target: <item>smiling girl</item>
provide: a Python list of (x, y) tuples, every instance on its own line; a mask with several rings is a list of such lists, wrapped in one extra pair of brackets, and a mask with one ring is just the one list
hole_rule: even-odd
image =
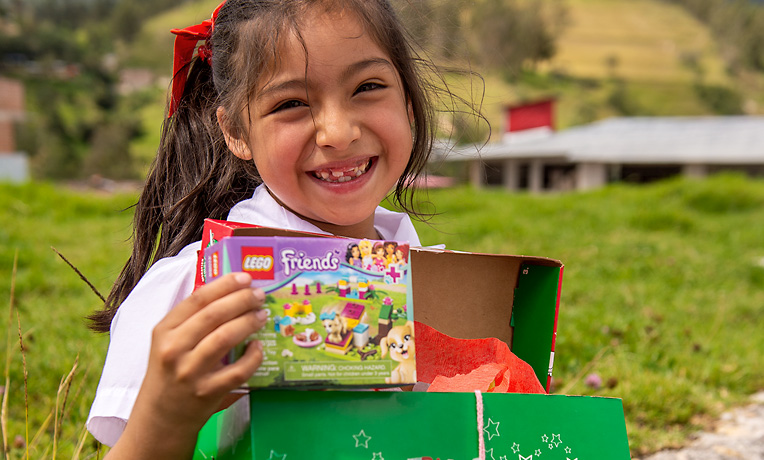
[(403, 210), (412, 210), (411, 186), (422, 171), (429, 157), (434, 129), (432, 110), (415, 57), (389, 2), (381, 0), (228, 0), (204, 23), (177, 31), (173, 92), (159, 150), (135, 211), (132, 253), (110, 293), (104, 309), (91, 316), (95, 330), (111, 332), (109, 350), (87, 426), (97, 439), (112, 447), (108, 459), (190, 458), (199, 429), (232, 391), (248, 380), (263, 360), (260, 343), (253, 341), (239, 361), (224, 365), (219, 358), (265, 324), (264, 292), (251, 288), (248, 274), (232, 274), (192, 292), (196, 257), (205, 218), (216, 218), (287, 229), (370, 239), (406, 240), (416, 247), (420, 242), (407, 214), (388, 211), (378, 205), (388, 194)]

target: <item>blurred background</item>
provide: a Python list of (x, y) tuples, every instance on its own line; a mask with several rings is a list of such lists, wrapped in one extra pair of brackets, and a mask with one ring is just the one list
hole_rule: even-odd
[[(634, 456), (686, 444), (698, 430), (710, 427), (724, 409), (745, 403), (751, 394), (764, 390), (764, 180), (764, 2), (747, 0), (402, 0), (394, 2), (425, 55), (444, 69), (432, 79), (458, 97), (438, 99), (440, 138), (423, 187), (429, 203), (422, 211), (438, 213), (416, 225), (425, 244), (445, 243), (449, 248), (479, 252), (539, 255), (562, 260), (566, 264), (558, 333), (554, 392), (622, 397)], [(82, 317), (100, 305), (100, 299), (50, 247), (55, 247), (105, 296), (129, 253), (131, 208), (158, 145), (172, 66), (172, 29), (206, 20), (219, 0), (0, 0), (0, 297), (9, 308), (2, 408), (3, 441), (8, 458), (102, 457), (105, 450), (82, 430), (109, 340), (88, 332)]]
[[(756, 115), (764, 112), (764, 12), (759, 2), (740, 0), (537, 0), (485, 0), (474, 2), (454, 0), (401, 0), (401, 16), (428, 57), (446, 69), (442, 77), (453, 92), (482, 110), (487, 122), (474, 119), (469, 108), (451, 100), (442, 100), (441, 135), (456, 144), (507, 142), (506, 134), (544, 126), (558, 132), (614, 117), (654, 117)], [(145, 0), (4, 0), (0, 5), (0, 65), (2, 104), (3, 170), (20, 169), (12, 177), (61, 180), (84, 179), (141, 180), (156, 150), (170, 76), (173, 36), (168, 29), (197, 23), (209, 16), (217, 1)], [(462, 163), (432, 171), (467, 181)], [(512, 125), (510, 111), (515, 110), (515, 122), (534, 113), (535, 118)], [(505, 152), (500, 159), (520, 156), (519, 152)], [(565, 175), (565, 167), (547, 174)], [(23, 151), (25, 160), (8, 155)], [(605, 129), (604, 135), (613, 136), (613, 129)], [(484, 174), (495, 177), (497, 168)], [(658, 124), (669, 132), (676, 128)]]

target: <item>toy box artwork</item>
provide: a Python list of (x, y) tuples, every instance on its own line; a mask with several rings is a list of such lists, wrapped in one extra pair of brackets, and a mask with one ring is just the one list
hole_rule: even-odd
[[(265, 309), (269, 312), (269, 319), (265, 327), (252, 337), (263, 343), (264, 361), (256, 373), (248, 382), (248, 387), (332, 387), (336, 386), (375, 387), (416, 383), (415, 347), (408, 244), (404, 242), (321, 238), (232, 236), (224, 238), (204, 250), (205, 280), (208, 282), (233, 271), (243, 271), (251, 274), (253, 287), (261, 287), (266, 293)], [(229, 359), (236, 359), (243, 351), (243, 344), (233, 351)]]

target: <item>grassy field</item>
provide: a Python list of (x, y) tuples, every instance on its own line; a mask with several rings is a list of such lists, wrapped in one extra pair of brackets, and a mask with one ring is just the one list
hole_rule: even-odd
[[(136, 199), (132, 196), (107, 196), (83, 195), (40, 183), (20, 187), (0, 185), (0, 220), (5, 223), (0, 230), (0, 296), (3, 307), (3, 318), (7, 318), (14, 258), (18, 254), (14, 301), (21, 323), (28, 374), (29, 436), (26, 435), (23, 367), (18, 345), (16, 313), (10, 316), (11, 365), (9, 369), (4, 366), (4, 375), (11, 379), (3, 394), (9, 398), (8, 429), (10, 444), (18, 436), (31, 442), (40, 428), (44, 428), (29, 458), (43, 458), (50, 454), (53, 446), (54, 420), (46, 421), (56, 406), (57, 391), (62, 378), (69, 373), (78, 358), (78, 363), (64, 413), (59, 454), (63, 458), (70, 458), (75, 451), (100, 373), (109, 337), (92, 334), (85, 328), (84, 316), (99, 306), (99, 299), (56, 254), (50, 247), (54, 247), (75, 264), (105, 295), (127, 256), (130, 213), (119, 213)], [(11, 450), (11, 458), (22, 458), (23, 447)], [(86, 452), (93, 451), (92, 441), (87, 441)], [(4, 353), (8, 348), (2, 340)]]
[[(764, 389), (764, 337), (761, 333), (764, 323), (764, 183), (725, 175), (705, 181), (672, 181), (644, 187), (614, 186), (594, 192), (537, 196), (492, 190), (456, 189), (430, 192), (429, 198), (439, 213), (427, 224), (416, 224), (425, 244), (445, 243), (449, 248), (483, 252), (539, 255), (563, 260), (565, 268), (554, 374), (556, 392), (622, 397), (632, 450), (635, 454), (678, 445), (727, 406), (743, 402), (747, 394)], [(0, 185), (0, 217), (5, 224), (0, 230), (0, 297), (7, 316), (14, 258), (18, 254), (14, 302), (23, 334), (28, 382), (28, 436), (25, 427), (24, 379), (15, 312), (9, 319), (10, 363), (3, 371), (11, 383), (3, 389), (8, 399), (8, 442), (19, 446), (40, 431), (29, 458), (42, 458), (52, 450), (55, 422), (46, 420), (54, 411), (58, 386), (79, 356), (63, 416), (58, 455), (69, 459), (75, 452), (98, 379), (108, 338), (87, 332), (82, 317), (99, 305), (99, 299), (49, 247), (55, 246), (105, 294), (127, 255), (130, 212), (120, 212), (135, 200), (134, 194), (108, 196), (73, 192), (60, 187), (36, 183), (23, 186)], [(585, 376), (597, 373), (605, 383), (600, 390), (584, 385)], [(81, 459), (96, 451), (92, 438), (86, 438)], [(13, 447), (10, 458), (23, 458), (24, 447)]]

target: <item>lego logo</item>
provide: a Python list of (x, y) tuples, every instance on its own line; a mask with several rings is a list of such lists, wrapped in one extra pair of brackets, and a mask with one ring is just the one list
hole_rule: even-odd
[(250, 255), (245, 257), (243, 263), (242, 267), (244, 271), (270, 271), (273, 266), (273, 257), (269, 256), (254, 256)]
[(250, 274), (253, 279), (274, 279), (274, 268), (273, 247), (242, 247), (242, 257), (241, 261), (242, 270)]

